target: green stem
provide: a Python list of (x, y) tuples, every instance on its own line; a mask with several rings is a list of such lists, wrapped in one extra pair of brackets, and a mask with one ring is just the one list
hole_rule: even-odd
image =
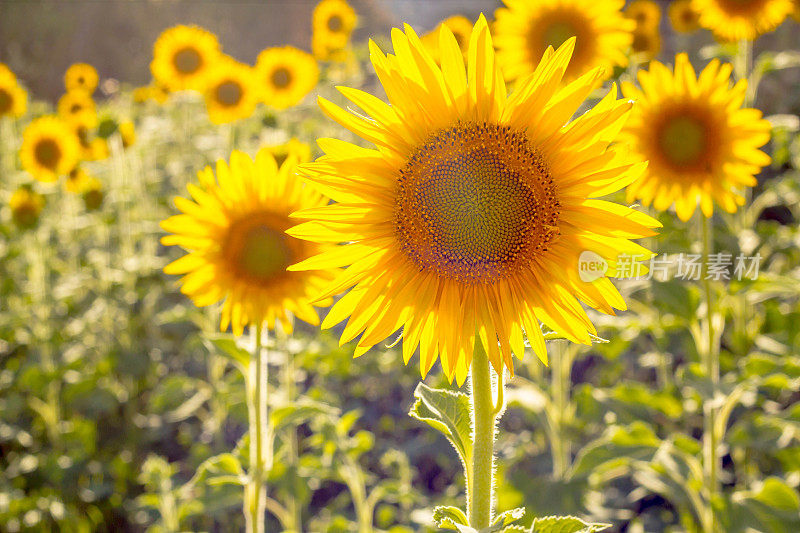
[(570, 349), (562, 344), (552, 361), (551, 376), (551, 385), (557, 419), (553, 421), (554, 429), (552, 446), (553, 464), (553, 474), (556, 479), (564, 479), (569, 467), (571, 451), (569, 441), (565, 434), (565, 419), (567, 412), (569, 400), (570, 376), (572, 358)]
[[(707, 268), (703, 268), (703, 289), (706, 308), (706, 326), (705, 330), (707, 345), (699, 350), (702, 356), (702, 362), (705, 372), (711, 383), (711, 396), (704, 403), (704, 431), (703, 440), (704, 462), (704, 474), (709, 504), (707, 511), (708, 515), (704, 519), (706, 532), (711, 533), (717, 530), (716, 519), (713, 507), (713, 502), (719, 490), (718, 473), (719, 459), (718, 455), (719, 437), (715, 429), (716, 409), (714, 403), (719, 383), (720, 375), (719, 362), (713, 323), (714, 317), (713, 298), (711, 284), (707, 274)], [(704, 264), (708, 265), (708, 259), (713, 247), (711, 221), (706, 217), (702, 217), (702, 239)]]
[(493, 487), (495, 423), (496, 419), (489, 360), (479, 341), (476, 345), (471, 366), (471, 407), (474, 447), (471, 472), (472, 482), (467, 485), (471, 487), (467, 495), (467, 508), (470, 525), (476, 529), (488, 527), (493, 517), (493, 506), (494, 502)]
[(262, 325), (260, 322), (253, 327), (255, 339), (255, 347), (247, 381), (250, 445), (250, 473), (245, 492), (244, 510), (246, 522), (246, 532), (251, 533), (263, 533), (265, 529), (266, 496), (265, 477), (265, 463), (264, 442), (266, 434), (267, 404), (266, 383), (267, 377), (266, 358), (262, 352)]

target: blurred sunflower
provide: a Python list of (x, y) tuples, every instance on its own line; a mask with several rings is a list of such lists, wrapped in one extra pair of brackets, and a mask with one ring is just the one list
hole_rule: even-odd
[(205, 94), (206, 106), (210, 120), (216, 124), (228, 123), (251, 116), (255, 109), (258, 102), (258, 92), (253, 69), (247, 65), (231, 60), (225, 60), (217, 63), (208, 76)]
[(279, 320), (286, 332), (291, 330), (290, 313), (311, 324), (319, 324), (318, 316), (310, 302), (311, 297), (334, 277), (332, 271), (310, 272), (287, 272), (285, 267), (319, 252), (319, 246), (290, 237), (283, 232), (292, 225), (288, 215), (295, 210), (325, 205), (328, 200), (309, 187), (304, 186), (295, 174), (295, 160), (288, 160), (279, 167), (268, 150), (261, 149), (254, 160), (242, 152), (233, 151), (229, 165), (220, 159), (216, 166), (216, 179), (211, 168), (207, 167), (198, 174), (200, 185), (189, 184), (188, 189), (194, 201), (179, 197), (174, 200), (181, 213), (164, 220), (160, 227), (173, 234), (162, 237), (162, 244), (183, 246), (190, 253), (164, 267), (165, 273), (183, 275), (181, 291), (190, 297), (197, 306), (207, 306), (224, 299), (220, 329), (225, 331), (230, 324), (235, 334), (240, 335), (246, 325), (264, 322), (272, 329)]
[(80, 144), (74, 132), (67, 123), (55, 116), (45, 116), (32, 121), (24, 131), (22, 143), (20, 150), (20, 158), (23, 168), (39, 181), (48, 182), (56, 181), (59, 176), (67, 174), (77, 164), (80, 153)]
[(661, 49), (661, 36), (657, 27), (655, 28), (638, 28), (633, 34), (633, 40), (631, 48), (634, 54), (638, 54), (643, 61), (647, 61), (651, 60), (657, 56)]
[(625, 16), (635, 21), (637, 30), (657, 30), (658, 28), (661, 16), (661, 8), (657, 3), (652, 0), (635, 0), (626, 6), (624, 12)]
[(323, 0), (315, 6), (312, 15), (312, 51), (317, 58), (324, 61), (335, 60), (338, 52), (347, 47), (352, 33), (357, 23), (357, 16), (355, 10), (344, 0)]
[(17, 78), (13, 71), (4, 63), (0, 62), (0, 83), (8, 81), (12, 82), (16, 82)]
[(100, 208), (104, 199), (104, 193), (102, 183), (96, 177), (90, 176), (82, 188), (81, 193), (84, 204), (87, 211), (94, 211)]
[(469, 38), (474, 24), (467, 18), (461, 15), (454, 15), (444, 20), (431, 31), (421, 37), (421, 40), (437, 63), (441, 62), (439, 47), (439, 31), (443, 25), (448, 27), (454, 36), (465, 58), (468, 52)]
[(731, 42), (742, 40), (753, 40), (762, 34), (770, 32), (780, 25), (793, 10), (793, 0), (692, 0), (691, 8), (699, 15), (698, 24), (712, 31), (717, 40)]
[(84, 170), (82, 166), (78, 165), (73, 168), (68, 174), (63, 186), (67, 192), (75, 194), (81, 194), (85, 189), (91, 178), (91, 176)]
[(23, 115), (27, 109), (27, 93), (18, 83), (14, 75), (9, 71), (10, 75), (4, 74), (0, 71), (0, 118), (7, 116), (17, 118)]
[(255, 67), (255, 75), (262, 92), (262, 102), (276, 109), (283, 109), (296, 105), (310, 92), (316, 87), (319, 79), (319, 69), (316, 61), (312, 55), (292, 46), (284, 46), (265, 49), (259, 54)]
[(38, 221), (42, 210), (45, 204), (45, 200), (43, 196), (34, 191), (28, 186), (21, 186), (12, 194), (9, 200), (9, 206), (11, 210), (12, 218), (13, 222), (19, 227), (25, 229), (35, 226)]
[(645, 175), (627, 188), (628, 202), (638, 199), (645, 205), (651, 204), (661, 212), (674, 203), (679, 218), (685, 222), (691, 217), (699, 203), (704, 216), (709, 217), (713, 214), (713, 202), (718, 203), (725, 211), (734, 212), (745, 200), (739, 193), (744, 188), (756, 185), (755, 173), (770, 162), (770, 157), (758, 149), (770, 139), (770, 126), (758, 109), (742, 108), (747, 82), (742, 79), (730, 88), (731, 65), (714, 60), (697, 77), (686, 53), (676, 56), (674, 72), (659, 62), (652, 62), (649, 71), (639, 70), (638, 77), (641, 90), (626, 82), (623, 86), (625, 96), (638, 101), (623, 133), (634, 154), (650, 161)]
[(95, 103), (89, 93), (82, 90), (73, 90), (62, 95), (58, 102), (57, 108), (59, 116), (67, 122), (73, 124), (79, 124), (87, 128), (92, 128), (96, 127), (98, 122)]
[(197, 26), (178, 25), (164, 31), (155, 42), (153, 59), (150, 66), (153, 77), (157, 84), (162, 86), (170, 91), (191, 90), (204, 91), (206, 84), (206, 78), (210, 71), (221, 55), (218, 40), (214, 34)]
[(120, 136), (123, 148), (128, 148), (134, 145), (136, 141), (136, 133), (134, 123), (131, 121), (124, 121), (119, 124), (118, 129)]
[(77, 63), (70, 66), (67, 70), (64, 76), (64, 81), (65, 87), (68, 92), (73, 91), (84, 91), (90, 94), (94, 92), (98, 86), (99, 78), (97, 71), (93, 66), (85, 63)]
[(699, 29), (698, 15), (692, 7), (692, 0), (673, 0), (668, 7), (668, 14), (672, 26), (675, 31), (682, 33), (690, 33)]
[(632, 42), (635, 22), (623, 16), (622, 9), (625, 0), (543, 0), (536, 2), (521, 0), (503, 0), (507, 7), (498, 9), (495, 14), (496, 19), (494, 29), (496, 36), (497, 57), (507, 80), (512, 81), (528, 75), (534, 71), (540, 58), (548, 46), (558, 47), (572, 37), (576, 37), (575, 50), (564, 81), (570, 81), (597, 67), (603, 67), (605, 78), (611, 77), (615, 66), (625, 67), (628, 62), (626, 53)]
[(476, 342), (481, 342), (498, 373), (504, 366), (513, 372), (512, 354), (524, 355), (524, 331), (539, 358), (547, 360), (539, 320), (571, 340), (588, 344), (596, 331), (578, 300), (609, 314), (626, 305), (606, 276), (588, 284), (578, 277), (579, 254), (588, 249), (608, 259), (610, 276), (616, 275), (616, 256), (621, 253), (651, 254), (628, 239), (651, 235), (658, 222), (627, 207), (596, 199), (619, 189), (640, 176), (646, 165), (632, 161), (614, 141), (632, 104), (616, 98), (615, 88), (592, 110), (569, 122), (585, 98), (602, 83), (603, 72), (599, 67), (561, 88), (576, 41), (570, 38), (556, 51), (548, 47), (533, 74), (519, 80), (517, 91), (509, 96), (494, 54), (487, 21), (481, 16), (473, 29), (467, 67), (454, 36), (446, 27), (441, 30), (442, 67), (437, 67), (411, 27), (392, 31), (395, 55), (385, 55), (371, 42), (371, 59), (391, 106), (363, 91), (342, 87), (341, 93), (373, 118), (346, 111), (320, 97), (324, 113), (378, 148), (373, 150), (329, 138), (318, 141), (326, 155), (301, 168), (299, 173), (338, 203), (296, 213), (292, 217), (307, 221), (287, 231), (290, 235), (315, 242), (347, 243), (289, 268), (295, 270), (349, 266), (317, 297), (326, 298), (350, 288), (328, 313), (322, 327), (329, 327), (351, 316), (340, 340), (343, 344), (361, 335), (354, 353), (357, 357), (401, 328), (406, 363), (419, 345), (421, 372), (424, 377), (438, 357), (449, 379), (465, 380)]
[(295, 138), (291, 138), (288, 142), (281, 144), (266, 147), (276, 160), (279, 167), (289, 158), (293, 158), (299, 163), (308, 163), (311, 159), (311, 147), (307, 144), (302, 142)]

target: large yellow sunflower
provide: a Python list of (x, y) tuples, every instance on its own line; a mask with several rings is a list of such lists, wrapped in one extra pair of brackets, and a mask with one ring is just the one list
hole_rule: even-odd
[(23, 168), (29, 172), (36, 179), (45, 182), (52, 182), (57, 180), (59, 176), (67, 174), (77, 164), (80, 154), (80, 145), (78, 139), (73, 130), (67, 123), (54, 116), (46, 116), (35, 120), (25, 129), (20, 150), (20, 158)]
[(597, 68), (565, 86), (561, 85), (576, 41), (570, 39), (555, 51), (548, 47), (533, 74), (520, 79), (515, 92), (509, 96), (494, 54), (487, 21), (481, 15), (471, 34), (467, 66), (451, 31), (441, 30), (442, 66), (438, 68), (411, 27), (391, 32), (395, 55), (385, 55), (371, 42), (371, 60), (391, 106), (368, 93), (344, 87), (339, 91), (372, 118), (348, 112), (321, 98), (323, 112), (378, 148), (372, 150), (337, 140), (319, 140), (325, 155), (300, 169), (302, 175), (338, 203), (293, 214), (295, 218), (309, 220), (289, 230), (288, 234), (315, 242), (347, 243), (293, 266), (289, 270), (349, 266), (318, 297), (325, 298), (350, 289), (332, 308), (322, 325), (328, 327), (350, 317), (340, 342), (347, 342), (361, 334), (354, 354), (358, 356), (402, 327), (403, 352), (406, 363), (419, 345), (422, 375), (426, 375), (438, 357), (447, 376), (464, 382), (475, 342), (478, 337), (498, 373), (504, 366), (513, 372), (512, 353), (523, 356), (523, 330), (540, 359), (547, 360), (539, 320), (576, 342), (589, 343), (595, 330), (579, 301), (610, 314), (626, 305), (607, 277), (584, 283), (579, 277), (579, 255), (589, 250), (609, 261), (608, 276), (616, 275), (617, 253), (636, 253), (649, 257), (649, 252), (627, 239), (651, 235), (658, 222), (627, 207), (596, 198), (618, 190), (639, 177), (646, 165), (629, 160), (626, 150), (612, 144), (632, 104), (616, 98), (615, 88), (594, 109), (569, 122), (585, 98), (602, 83), (603, 71)]
[(597, 67), (604, 67), (604, 78), (611, 77), (615, 66), (626, 66), (628, 62), (626, 54), (632, 42), (635, 22), (625, 17), (621, 12), (625, 0), (544, 0), (533, 2), (522, 0), (504, 0), (507, 7), (498, 9), (495, 14), (495, 43), (497, 47), (497, 57), (507, 80), (514, 80), (528, 75), (534, 71), (545, 49), (549, 46), (558, 47), (571, 37), (576, 37), (575, 49), (564, 81), (574, 80), (580, 75)]
[(154, 56), (150, 66), (153, 77), (157, 84), (162, 85), (170, 91), (176, 91), (189, 89), (201, 91), (205, 90), (206, 76), (219, 58), (221, 53), (216, 36), (212, 33), (196, 26), (177, 25), (164, 31), (154, 43)]
[(21, 186), (12, 194), (9, 200), (9, 206), (11, 210), (12, 218), (13, 222), (19, 227), (23, 229), (27, 229), (35, 226), (38, 220), (45, 203), (44, 197), (36, 192), (29, 186)]
[(205, 99), (209, 117), (211, 121), (217, 124), (228, 123), (251, 116), (257, 106), (259, 94), (256, 85), (255, 73), (251, 67), (231, 59), (227, 59), (217, 63), (208, 76), (205, 94)]
[(61, 118), (70, 123), (75, 124), (79, 124), (87, 128), (94, 128), (97, 124), (96, 104), (88, 92), (81, 90), (73, 90), (67, 92), (59, 99), (57, 109)]
[[(344, 48), (348, 45), (352, 33), (357, 23), (357, 16), (355, 11), (346, 0), (323, 0), (315, 6), (312, 15), (312, 41), (315, 54), (320, 59), (325, 60), (329, 59), (328, 54), (332, 51)], [(322, 53), (327, 49), (328, 53)]]
[(657, 61), (652, 63), (649, 71), (639, 70), (638, 77), (641, 89), (628, 82), (623, 85), (624, 95), (637, 101), (630, 119), (623, 134), (634, 153), (649, 161), (648, 170), (642, 178), (628, 187), (628, 202), (638, 198), (645, 205), (653, 204), (657, 210), (664, 210), (674, 203), (679, 218), (684, 221), (690, 219), (699, 202), (704, 216), (711, 217), (714, 201), (726, 211), (733, 212), (745, 202), (740, 193), (742, 188), (756, 185), (755, 173), (770, 162), (770, 157), (758, 149), (770, 139), (770, 125), (757, 109), (742, 108), (746, 90), (746, 80), (741, 80), (730, 88), (731, 65), (714, 60), (697, 77), (686, 54), (676, 56), (674, 72)]
[(760, 35), (771, 31), (781, 24), (784, 20), (793, 10), (793, 0), (692, 0), (691, 8), (699, 15), (699, 25), (712, 31), (715, 37), (721, 41), (753, 40)]
[(90, 94), (94, 92), (98, 85), (99, 77), (95, 68), (91, 65), (84, 63), (77, 63), (70, 66), (67, 70), (64, 77), (65, 87), (67, 91), (75, 91), (79, 90), (84, 91)]
[(693, 32), (699, 29), (698, 15), (692, 7), (692, 0), (673, 0), (668, 7), (668, 15), (673, 28), (676, 32), (687, 33)]
[(287, 266), (319, 252), (320, 246), (290, 237), (283, 232), (292, 225), (288, 215), (295, 210), (325, 205), (328, 200), (304, 184), (295, 175), (296, 160), (290, 159), (279, 167), (268, 150), (261, 149), (254, 161), (244, 153), (236, 151), (231, 155), (230, 166), (221, 160), (216, 163), (216, 179), (210, 166), (199, 173), (199, 186), (191, 184), (187, 187), (194, 201), (178, 197), (174, 201), (182, 214), (171, 217), (161, 223), (161, 227), (172, 234), (162, 238), (162, 244), (183, 246), (189, 253), (165, 267), (165, 273), (183, 275), (181, 290), (199, 306), (206, 306), (224, 299), (221, 323), (223, 332), (230, 324), (235, 334), (241, 334), (245, 326), (266, 321), (268, 327), (272, 329), (279, 320), (286, 331), (292, 329), (287, 311), (312, 324), (318, 324), (318, 317), (310, 302), (311, 297), (333, 278), (331, 271), (311, 272), (286, 272)]
[(27, 111), (27, 92), (19, 85), (10, 69), (7, 74), (0, 73), (0, 118), (7, 116), (16, 118), (21, 116)]
[(296, 105), (310, 92), (316, 87), (319, 79), (319, 69), (316, 61), (312, 55), (292, 46), (284, 46), (265, 49), (259, 54), (255, 68), (257, 82), (262, 91), (262, 102), (276, 109), (283, 109)]

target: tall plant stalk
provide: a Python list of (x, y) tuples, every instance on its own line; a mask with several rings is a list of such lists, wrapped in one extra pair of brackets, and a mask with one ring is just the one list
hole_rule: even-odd
[(253, 327), (255, 346), (250, 364), (247, 382), (247, 394), (249, 419), (250, 451), (250, 468), (247, 484), (245, 488), (244, 510), (246, 525), (246, 532), (251, 533), (265, 533), (266, 491), (265, 481), (266, 475), (266, 461), (265, 448), (267, 413), (267, 363), (262, 344), (262, 324), (258, 323)]

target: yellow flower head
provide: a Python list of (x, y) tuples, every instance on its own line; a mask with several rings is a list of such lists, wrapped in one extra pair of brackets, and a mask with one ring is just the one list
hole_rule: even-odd
[(296, 105), (310, 92), (316, 87), (319, 79), (319, 69), (316, 61), (312, 55), (292, 46), (284, 46), (265, 49), (259, 54), (255, 68), (257, 82), (262, 91), (262, 102), (276, 109), (283, 109)]
[(698, 15), (692, 7), (692, 0), (674, 0), (669, 4), (668, 11), (668, 15), (673, 28), (678, 32), (683, 33), (690, 33), (696, 31), (699, 27)]
[(94, 101), (88, 92), (81, 90), (74, 90), (66, 93), (59, 99), (57, 108), (59, 116), (67, 122), (73, 124), (79, 124), (87, 128), (92, 128), (96, 127), (98, 121), (96, 111), (96, 106)]
[(13, 71), (4, 63), (0, 62), (0, 83), (7, 82), (16, 82), (17, 78)]
[(164, 31), (154, 43), (154, 56), (150, 66), (153, 77), (159, 85), (163, 85), (170, 91), (190, 90), (204, 91), (206, 84), (206, 77), (219, 58), (221, 53), (216, 36), (212, 33), (196, 26), (177, 25)]
[(73, 91), (84, 91), (90, 94), (94, 92), (98, 86), (99, 78), (97, 71), (93, 66), (85, 63), (77, 63), (70, 66), (67, 70), (64, 77), (65, 88), (68, 92)]
[(119, 124), (118, 129), (122, 143), (123, 148), (128, 148), (134, 145), (136, 141), (136, 133), (134, 123), (131, 121), (124, 121)]
[(468, 52), (469, 39), (473, 28), (473, 23), (466, 17), (460, 15), (456, 15), (443, 20), (435, 29), (421, 37), (422, 42), (424, 43), (429, 52), (438, 64), (440, 63), (439, 36), (439, 31), (443, 25), (448, 27), (455, 37), (464, 57), (466, 57)]
[(85, 159), (91, 161), (98, 161), (106, 159), (110, 156), (110, 150), (108, 145), (108, 141), (104, 138), (98, 137), (93, 137), (89, 143), (88, 150), (85, 154)]
[(649, 61), (657, 56), (661, 49), (661, 37), (658, 28), (642, 29), (637, 29), (633, 35), (632, 52), (639, 55), (643, 61)]
[(558, 47), (572, 37), (576, 37), (575, 49), (564, 81), (570, 81), (597, 67), (604, 67), (604, 78), (611, 77), (615, 66), (625, 67), (628, 62), (626, 53), (632, 42), (635, 22), (623, 16), (622, 9), (625, 0), (544, 0), (533, 2), (525, 0), (503, 0), (507, 7), (497, 9), (495, 25), (497, 56), (507, 80), (514, 80), (528, 75), (535, 70), (544, 51), (549, 46)]
[(312, 14), (312, 42), (315, 55), (322, 60), (329, 60), (332, 52), (345, 48), (348, 44), (352, 33), (357, 23), (357, 16), (355, 10), (344, 0), (323, 0), (316, 5)]
[(291, 138), (288, 142), (282, 144), (264, 147), (273, 155), (279, 167), (288, 159), (292, 158), (298, 163), (308, 163), (311, 159), (311, 147), (307, 144), (295, 138)]
[(624, 12), (625, 16), (635, 21), (637, 30), (657, 30), (660, 22), (661, 14), (661, 8), (654, 0), (635, 0), (627, 5)]
[(80, 154), (80, 146), (77, 136), (67, 123), (55, 116), (46, 116), (35, 120), (25, 129), (20, 150), (20, 158), (23, 168), (39, 181), (48, 182), (56, 181), (59, 176), (67, 174), (77, 164)]
[(645, 205), (651, 204), (661, 212), (674, 203), (679, 218), (684, 221), (690, 219), (699, 202), (704, 216), (711, 217), (714, 201), (730, 213), (745, 202), (739, 191), (756, 184), (755, 174), (770, 161), (770, 157), (758, 149), (770, 139), (770, 126), (757, 109), (742, 108), (746, 90), (746, 80), (741, 80), (730, 88), (731, 65), (714, 60), (697, 76), (686, 54), (676, 56), (674, 71), (657, 61), (651, 63), (649, 71), (639, 70), (638, 78), (641, 89), (625, 82), (623, 89), (624, 95), (637, 101), (624, 133), (625, 139), (636, 154), (650, 162), (645, 176), (627, 188), (628, 201), (639, 199)]
[(12, 215), (12, 219), (17, 226), (24, 229), (30, 228), (36, 225), (45, 203), (44, 197), (25, 185), (17, 189), (12, 195), (9, 201), (9, 205)]
[(67, 192), (75, 194), (81, 194), (86, 188), (92, 178), (80, 165), (73, 168), (68, 174), (64, 184), (64, 187)]
[(712, 31), (716, 39), (725, 42), (732, 42), (742, 40), (753, 40), (760, 35), (773, 31), (792, 12), (793, 6), (792, 0), (692, 0), (691, 8), (699, 15), (699, 25)]
[(188, 188), (193, 200), (179, 197), (174, 200), (181, 213), (163, 221), (161, 227), (172, 234), (162, 238), (162, 244), (183, 246), (189, 253), (165, 267), (165, 273), (183, 275), (181, 289), (197, 306), (207, 306), (224, 299), (221, 323), (223, 332), (230, 325), (236, 335), (241, 334), (245, 326), (264, 322), (272, 329), (278, 320), (286, 331), (291, 329), (290, 313), (311, 324), (318, 324), (319, 319), (309, 300), (335, 275), (329, 271), (313, 272), (287, 272), (286, 267), (319, 252), (320, 246), (290, 237), (283, 232), (292, 225), (288, 215), (298, 209), (324, 206), (328, 200), (309, 187), (304, 186), (295, 175), (296, 160), (290, 159), (279, 167), (267, 149), (261, 149), (254, 160), (242, 152), (234, 151), (229, 164), (221, 160), (216, 164), (216, 179), (210, 166), (199, 173), (199, 186), (190, 183)]
[(255, 110), (258, 100), (255, 73), (252, 68), (234, 60), (225, 60), (219, 62), (209, 74), (205, 94), (206, 105), (210, 120), (216, 124), (229, 123), (251, 116)]
[(97, 178), (90, 176), (85, 183), (81, 192), (85, 207), (87, 211), (94, 211), (100, 208), (104, 199), (104, 193), (102, 183)]
[(586, 97), (602, 84), (603, 69), (594, 69), (565, 86), (561, 84), (576, 42), (570, 38), (556, 50), (548, 47), (532, 73), (518, 80), (516, 91), (509, 96), (496, 59), (487, 22), (481, 15), (471, 34), (466, 66), (454, 35), (445, 27), (441, 32), (442, 65), (438, 67), (410, 26), (392, 32), (394, 55), (386, 55), (371, 42), (371, 60), (391, 106), (368, 93), (342, 86), (341, 93), (372, 118), (349, 112), (320, 97), (320, 105), (327, 115), (378, 149), (371, 149), (328, 138), (318, 141), (325, 155), (300, 169), (301, 175), (338, 203), (293, 214), (293, 218), (308, 220), (287, 233), (314, 242), (337, 242), (343, 245), (289, 268), (295, 270), (348, 266), (318, 297), (325, 298), (350, 289), (331, 309), (322, 326), (329, 327), (350, 316), (342, 336), (343, 344), (361, 335), (354, 353), (358, 356), (402, 327), (403, 355), (407, 363), (419, 346), (422, 376), (439, 359), (446, 375), (464, 382), (476, 343), (480, 341), (498, 373), (504, 366), (513, 372), (512, 354), (524, 355), (524, 333), (541, 360), (547, 360), (540, 320), (572, 341), (589, 344), (596, 331), (579, 301), (610, 314), (626, 305), (606, 276), (587, 283), (579, 276), (579, 256), (588, 250), (609, 261), (608, 276), (616, 276), (618, 253), (651, 255), (628, 239), (651, 235), (658, 222), (625, 206), (598, 199), (623, 187), (640, 176), (646, 165), (630, 160), (625, 149), (613, 143), (632, 104), (616, 98), (616, 88), (588, 112), (570, 121)]
[(5, 116), (17, 118), (23, 115), (27, 109), (27, 93), (18, 83), (13, 74), (9, 70), (9, 74), (4, 74), (0, 70), (0, 119)]

